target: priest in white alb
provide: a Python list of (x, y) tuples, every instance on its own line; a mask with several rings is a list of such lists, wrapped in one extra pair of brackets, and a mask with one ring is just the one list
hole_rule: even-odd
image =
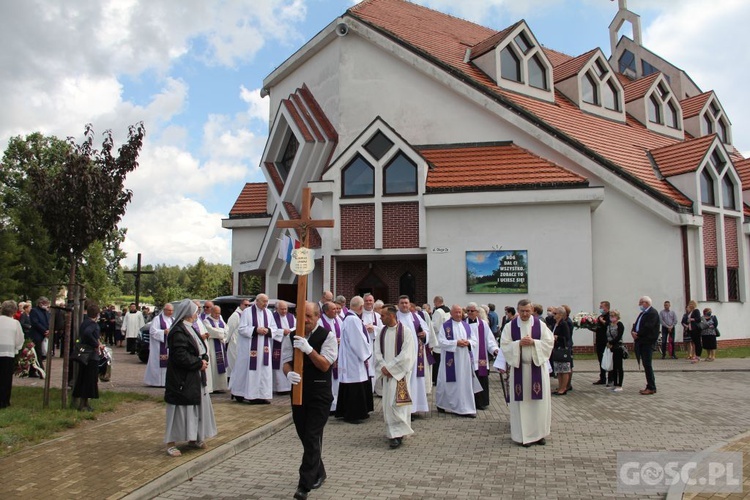
[(215, 304), (211, 309), (211, 313), (202, 321), (208, 333), (209, 337), (206, 341), (208, 346), (209, 362), (211, 375), (213, 392), (223, 392), (228, 389), (227, 374), (227, 354), (226, 343), (227, 327), (221, 315), (221, 307)]
[[(341, 321), (337, 313), (337, 307), (333, 301), (323, 302), (320, 318), (318, 322), (319, 325), (330, 332), (334, 333), (337, 341), (337, 348), (340, 344), (341, 338)], [(331, 364), (332, 386), (332, 391), (333, 399), (330, 410), (331, 414), (336, 411), (338, 397), (339, 381), (339, 375), (338, 358)]]
[(449, 412), (465, 417), (476, 418), (476, 408), (474, 394), (482, 390), (481, 386), (475, 375), (472, 353), (477, 351), (478, 347), (477, 337), (471, 334), (471, 330), (467, 322), (463, 320), (463, 308), (459, 305), (452, 305), (450, 312), (450, 319), (444, 322), (440, 329), (439, 336), (439, 344), (442, 352), (439, 371), (437, 388), (435, 392), (435, 400), (438, 411), (442, 413)]
[(277, 328), (282, 330), (283, 336), (280, 341), (274, 339), (272, 348), (273, 388), (274, 392), (281, 394), (285, 394), (291, 391), (291, 384), (284, 373), (282, 360), (293, 356), (293, 338), (296, 331), (295, 324), (295, 316), (288, 309), (288, 303), (283, 300), (278, 300), (276, 304), (276, 309), (273, 314), (275, 324)]
[(413, 333), (414, 337), (414, 348), (415, 352), (414, 365), (411, 373), (410, 392), (412, 403), (411, 410), (412, 414), (417, 413), (428, 413), (430, 410), (427, 397), (427, 392), (426, 379), (428, 360), (425, 345), (429, 341), (427, 325), (424, 320), (411, 310), (410, 298), (406, 295), (399, 296), (398, 308), (396, 318), (398, 322), (408, 326)]
[(390, 448), (398, 448), (401, 444), (404, 436), (413, 434), (411, 423), (410, 375), (413, 369), (417, 350), (414, 344), (416, 337), (410, 327), (409, 323), (401, 323), (396, 320), (397, 308), (392, 305), (385, 305), (381, 312), (383, 322), (385, 326), (381, 327), (374, 346), (375, 370), (382, 374), (382, 407), (386, 428), (386, 434), (390, 441)]
[(490, 366), (489, 361), (490, 356), (496, 356), (503, 359), (499, 360), (497, 365), (504, 366), (505, 361), (502, 354), (492, 333), (488, 322), (479, 316), (479, 307), (475, 302), (471, 302), (466, 306), (467, 316), (467, 321), (472, 331), (472, 335), (478, 339), (478, 349), (473, 354), (474, 368), (478, 379), (482, 387), (482, 392), (475, 393), (475, 402), (478, 409), (484, 410), (488, 408), (490, 404), (489, 377)]
[(272, 315), (267, 308), (268, 296), (260, 293), (256, 298), (255, 303), (243, 312), (238, 332), (238, 350), (236, 362), (229, 384), (229, 388), (232, 395), (237, 401), (247, 400), (250, 404), (269, 404), (273, 396), (273, 375), (271, 359), (272, 341), (283, 339), (283, 330), (277, 328)]
[(151, 323), (149, 330), (149, 356), (144, 378), (144, 384), (149, 386), (160, 387), (165, 387), (166, 373), (168, 361), (167, 336), (172, 325), (174, 308), (171, 303), (167, 303), (160, 314), (155, 317)]
[(513, 441), (527, 447), (535, 444), (544, 445), (546, 436), (550, 433), (551, 415), (550, 386), (546, 363), (551, 354), (554, 343), (553, 335), (544, 322), (532, 316), (533, 304), (527, 299), (523, 299), (517, 303), (518, 317), (508, 322), (502, 330), (500, 346), (509, 367), (510, 411), (511, 437)]
[(355, 295), (350, 302), (350, 308), (342, 324), (341, 339), (338, 356), (339, 388), (335, 416), (349, 423), (358, 424), (369, 417), (369, 412), (373, 411), (373, 400), (372, 387), (367, 369), (372, 360), (372, 347), (369, 340), (369, 336), (361, 319), (361, 315), (363, 308), (363, 298)]
[[(373, 345), (377, 333), (382, 327), (382, 323), (381, 316), (378, 312), (374, 311), (374, 305), (375, 301), (374, 297), (370, 292), (363, 295), (364, 305), (361, 318), (370, 337), (371, 346)], [(380, 374), (375, 370), (373, 366), (369, 366), (369, 371), (374, 393), (380, 395), (380, 381), (379, 383)]]
[(251, 304), (248, 299), (242, 299), (236, 310), (232, 313), (227, 321), (227, 337), (226, 341), (227, 345), (227, 372), (228, 380), (232, 375), (232, 371), (237, 359), (238, 332), (242, 314)]
[(135, 303), (131, 303), (129, 306), (129, 311), (124, 315), (121, 330), (126, 340), (126, 350), (131, 354), (136, 354), (136, 341), (139, 331), (145, 324), (145, 320), (142, 312), (138, 310)]

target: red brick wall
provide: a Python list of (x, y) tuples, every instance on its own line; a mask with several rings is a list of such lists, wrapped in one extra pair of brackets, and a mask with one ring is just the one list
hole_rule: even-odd
[(403, 202), (401, 203), (383, 203), (382, 208), (383, 248), (419, 248), (419, 206), (418, 202)]
[(708, 266), (718, 266), (716, 227), (716, 215), (704, 213), (703, 216), (703, 236), (704, 258), (704, 264)]
[(416, 285), (416, 293), (415, 302), (420, 305), (427, 302), (427, 273), (426, 260), (385, 260), (376, 262), (364, 261), (336, 261), (336, 278), (335, 295), (344, 295), (348, 300), (356, 294), (356, 287), (370, 272), (369, 264), (372, 264), (372, 272), (388, 285), (388, 297), (374, 297), (377, 299), (386, 300), (390, 302), (396, 302), (399, 295), (399, 279), (404, 273), (409, 272), (415, 277)]
[(725, 243), (726, 249), (727, 267), (732, 268), (739, 268), (739, 264), (737, 226), (737, 218), (733, 217), (724, 217), (725, 235)]
[(340, 221), (341, 247), (344, 250), (359, 249), (374, 249), (375, 243), (375, 209), (374, 204), (358, 204), (354, 205), (340, 205)]

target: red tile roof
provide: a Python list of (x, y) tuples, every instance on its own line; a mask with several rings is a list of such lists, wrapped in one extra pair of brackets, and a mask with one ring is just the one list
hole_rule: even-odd
[(493, 34), (471, 47), (471, 52), (470, 56), (472, 60), (492, 50), (501, 42), (505, 39), (508, 34), (522, 23), (520, 21), (503, 30)]
[(634, 80), (624, 84), (624, 97), (625, 103), (627, 103), (644, 97), (646, 93), (651, 87), (656, 79), (659, 77), (660, 73), (652, 73), (652, 74), (637, 80)]
[(554, 187), (585, 187), (589, 182), (583, 177), (538, 156), (512, 143), (480, 143), (415, 147), (431, 165), (427, 178), (426, 187), (428, 192), (479, 190), (514, 189)]
[(750, 189), (750, 158), (737, 161), (735, 161), (734, 164), (736, 170), (740, 178), (740, 180), (744, 190)]
[(557, 83), (565, 80), (578, 74), (581, 70), (598, 50), (599, 49), (594, 49), (574, 58), (571, 58), (559, 65), (554, 67), (554, 82)]
[(542, 49), (553, 67), (559, 66), (561, 64), (573, 58), (573, 57), (567, 54), (545, 47), (542, 48)]
[(703, 108), (713, 92), (709, 91), (695, 96), (684, 99), (680, 103), (683, 113), (683, 118), (689, 118), (698, 115)]
[(464, 62), (465, 49), (495, 34), (494, 30), (401, 0), (367, 0), (347, 10), (348, 14), (388, 36), (429, 61), (451, 72), (458, 72), (466, 83), (484, 92), (487, 96), (512, 109), (547, 131), (592, 158), (600, 164), (647, 191), (667, 205), (690, 207), (692, 202), (667, 181), (657, 178), (645, 151), (679, 142), (678, 140), (654, 133), (630, 119), (624, 124), (583, 112), (560, 93), (556, 91), (556, 101), (551, 103), (502, 89), (475, 65)]
[(701, 162), (705, 157), (709, 148), (714, 141), (716, 135), (710, 135), (694, 139), (688, 140), (684, 142), (674, 144), (652, 150), (650, 152), (662, 175), (666, 177), (682, 174), (697, 170)]
[(246, 183), (232, 208), (229, 213), (230, 218), (268, 217), (267, 209), (268, 183)]

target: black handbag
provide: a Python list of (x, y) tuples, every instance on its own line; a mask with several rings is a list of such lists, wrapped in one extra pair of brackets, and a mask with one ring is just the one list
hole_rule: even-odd
[(86, 344), (77, 344), (71, 356), (71, 360), (79, 363), (85, 366), (89, 363), (90, 359), (94, 352), (94, 348)]
[(569, 346), (560, 346), (553, 348), (551, 357), (553, 362), (557, 362), (564, 363), (572, 361), (572, 348)]

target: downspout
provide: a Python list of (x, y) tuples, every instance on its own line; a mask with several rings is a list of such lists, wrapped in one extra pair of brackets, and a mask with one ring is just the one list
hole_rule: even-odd
[(685, 305), (691, 298), (690, 266), (689, 257), (687, 227), (687, 226), (683, 225), (681, 228), (682, 252), (683, 268), (683, 274)]

